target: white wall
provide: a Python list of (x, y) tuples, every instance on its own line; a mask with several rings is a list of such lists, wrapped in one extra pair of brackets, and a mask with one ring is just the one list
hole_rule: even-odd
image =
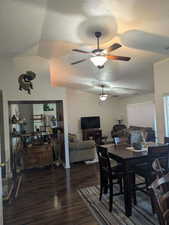
[[(2, 174), (1, 176), (2, 172), (1, 170), (2, 170), (0, 166), (0, 224), (3, 225), (4, 224), (3, 221), (3, 197), (2, 182)], [(1, 162), (1, 139), (0, 141), (0, 164)]]
[(103, 135), (108, 135), (110, 138), (110, 133), (113, 126), (117, 121), (120, 117), (121, 113), (119, 110), (119, 100), (116, 98), (111, 98), (107, 101), (101, 104), (99, 104), (99, 100), (98, 95), (84, 92), (78, 90), (72, 89), (67, 89), (67, 96), (68, 118), (68, 124), (69, 132), (77, 134), (77, 135), (79, 139), (81, 138), (80, 119), (81, 117), (94, 116), (100, 116), (101, 127)]
[[(126, 98), (121, 99), (119, 107), (120, 107), (120, 111), (122, 112), (122, 117), (125, 123), (128, 124), (127, 111), (127, 106), (131, 104), (136, 104), (149, 102), (154, 103), (154, 94), (152, 93), (149, 94), (139, 95), (128, 97), (124, 97)], [(135, 117), (137, 116), (136, 114)]]
[[(18, 83), (17, 79), (19, 75), (26, 71), (22, 71), (15, 67), (15, 66), (14, 62), (10, 59), (0, 59), (0, 88), (3, 92), (4, 115), (4, 119), (5, 143), (6, 155), (6, 159), (7, 161), (10, 157), (9, 135), (9, 128), (8, 107), (8, 101), (19, 101), (23, 100), (24, 101), (29, 100), (27, 101), (36, 100), (63, 100), (64, 114), (64, 118), (65, 140), (65, 144), (66, 152), (68, 152), (68, 136), (67, 117), (66, 113), (67, 115), (66, 107), (64, 107), (66, 103), (66, 89), (60, 87), (56, 88), (52, 88), (50, 84), (50, 76), (48, 71), (46, 71), (46, 74), (42, 74), (38, 73), (36, 79), (33, 81), (34, 89), (30, 95), (23, 91), (19, 91), (18, 88)], [(69, 167), (69, 161), (70, 160), (66, 159), (67, 165), (65, 166)], [(31, 68), (27, 68), (28, 71)], [(68, 153), (65, 154), (68, 155)]]
[(1, 147), (1, 151), (0, 153), (2, 162), (6, 161), (5, 160), (5, 150), (4, 135), (4, 128), (3, 113), (3, 98), (2, 91), (0, 91), (0, 142), (1, 146), (0, 147)]
[(163, 141), (165, 134), (165, 128), (164, 109), (164, 96), (169, 95), (169, 59), (167, 59), (162, 61), (161, 61), (154, 64), (154, 79), (155, 97), (156, 112), (157, 126), (157, 131), (158, 137), (160, 141)]

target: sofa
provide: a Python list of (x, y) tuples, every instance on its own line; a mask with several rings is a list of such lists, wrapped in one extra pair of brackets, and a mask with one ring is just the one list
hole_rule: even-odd
[(134, 126), (130, 126), (128, 130), (128, 131), (130, 134), (130, 143), (133, 144), (131, 143), (144, 142), (155, 142), (156, 138), (155, 137), (155, 131), (150, 127), (142, 127)]
[(94, 140), (90, 140), (80, 141), (78, 140), (75, 134), (69, 134), (69, 149), (70, 159), (70, 163), (73, 163), (83, 161), (87, 161), (94, 160), (95, 158), (96, 145)]
[(125, 125), (121, 124), (117, 124), (116, 126), (115, 124), (111, 132), (111, 135), (115, 142), (117, 136), (119, 138), (119, 142), (122, 143), (131, 144), (135, 143), (148, 142), (155, 142), (155, 132), (151, 127), (147, 127), (131, 126), (128, 129)]

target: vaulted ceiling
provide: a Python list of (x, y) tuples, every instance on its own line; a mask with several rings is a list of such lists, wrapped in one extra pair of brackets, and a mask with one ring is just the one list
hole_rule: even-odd
[[(31, 69), (41, 76), (52, 76), (54, 86), (63, 86), (75, 88), (91, 92), (100, 92), (99, 84), (105, 84), (107, 87), (107, 91), (114, 95), (123, 95), (152, 92), (153, 90), (153, 63), (161, 59), (169, 57), (169, 31), (168, 27), (169, 21), (169, 1), (165, 0), (161, 1), (157, 0), (126, 0), (124, 1), (114, 0), (16, 0), (1, 0), (0, 5), (0, 57), (12, 57), (16, 65), (20, 72)], [(96, 40), (94, 36), (95, 31), (101, 31), (103, 35), (101, 39), (101, 47), (106, 47), (116, 42), (121, 43), (122, 47), (112, 53), (114, 54), (132, 57), (129, 62), (115, 61), (108, 61), (103, 69), (98, 70), (89, 59), (82, 63), (72, 66), (71, 62), (88, 57), (80, 53), (72, 52), (72, 48), (79, 48), (85, 50), (93, 50), (96, 46)]]

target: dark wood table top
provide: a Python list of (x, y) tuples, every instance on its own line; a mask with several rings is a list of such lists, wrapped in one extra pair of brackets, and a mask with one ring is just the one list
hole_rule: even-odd
[(110, 154), (110, 155), (114, 155), (113, 156), (118, 158), (122, 160), (126, 160), (142, 158), (146, 158), (148, 155), (148, 151), (142, 151), (134, 152), (125, 148), (129, 147), (126, 145), (122, 145), (116, 146), (113, 144), (106, 144), (104, 145), (99, 145), (102, 147), (106, 148)]

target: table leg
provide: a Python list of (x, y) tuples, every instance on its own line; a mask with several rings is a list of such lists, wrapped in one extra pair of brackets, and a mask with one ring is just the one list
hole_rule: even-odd
[(133, 201), (134, 205), (137, 205), (136, 190), (136, 176), (134, 172), (133, 172), (131, 176), (132, 176), (132, 193)]
[(104, 178), (104, 182), (103, 180), (104, 184), (104, 194), (107, 194), (108, 192), (108, 179), (106, 175)]
[(123, 180), (124, 178), (124, 194), (125, 210), (126, 216), (129, 217), (132, 215), (132, 187), (131, 189), (132, 185), (131, 184), (132, 180), (131, 173), (130, 174), (129, 172), (125, 174)]

